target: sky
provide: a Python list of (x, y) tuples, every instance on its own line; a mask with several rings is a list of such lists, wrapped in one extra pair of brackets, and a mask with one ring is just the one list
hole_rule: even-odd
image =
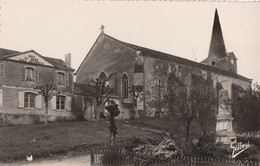
[(109, 35), (120, 40), (195, 61), (200, 62), (207, 57), (208, 53), (213, 23), (215, 8), (218, 12), (227, 52), (234, 52), (238, 60), (238, 74), (242, 75), (253, 80), (253, 82), (260, 82), (260, 2), (206, 2), (162, 1), (99, 1), (71, 0), (1, 0), (0, 19), (0, 47), (13, 50), (21, 51), (34, 50), (44, 56), (59, 58), (64, 60), (64, 55), (71, 52), (72, 58), (72, 66), (76, 71), (99, 35), (101, 25), (105, 26), (104, 32)]

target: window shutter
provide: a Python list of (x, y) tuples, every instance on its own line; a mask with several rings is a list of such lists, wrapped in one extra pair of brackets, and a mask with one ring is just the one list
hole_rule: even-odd
[(3, 91), (4, 90), (0, 89), (0, 108), (3, 108)]
[(54, 111), (56, 108), (56, 96), (53, 96), (51, 100), (51, 107)]
[(19, 108), (23, 108), (24, 106), (24, 92), (23, 91), (19, 91), (18, 94), (18, 106)]
[(3, 76), (2, 74), (3, 78), (5, 74), (5, 69), (4, 64), (3, 62), (2, 66)]
[(54, 75), (54, 84), (57, 84), (57, 72), (55, 70)]
[(84, 110), (86, 105), (85, 103), (85, 99), (82, 95), (81, 100), (82, 98), (82, 110)]
[(69, 86), (69, 73), (66, 73), (66, 86)]
[(71, 111), (71, 96), (66, 96), (66, 110)]
[(0, 63), (0, 76), (3, 77), (4, 77), (4, 64), (2, 63)]
[(35, 82), (39, 82), (39, 71), (36, 67), (35, 72)]
[(36, 98), (36, 108), (38, 109), (42, 109), (42, 96), (41, 95), (37, 95)]
[(25, 77), (26, 76), (25, 71), (25, 67), (23, 67), (22, 70), (22, 80), (26, 80)]

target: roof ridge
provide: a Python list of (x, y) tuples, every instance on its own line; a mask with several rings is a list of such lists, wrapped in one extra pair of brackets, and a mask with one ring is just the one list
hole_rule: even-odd
[[(135, 50), (141, 50), (143, 53), (142, 49), (147, 49), (145, 50), (151, 51), (156, 53), (165, 54), (162, 56), (157, 57), (160, 59), (168, 58), (166, 57), (176, 58), (176, 59), (185, 61), (184, 64), (188, 62), (210, 69), (214, 72), (222, 72), (226, 75), (228, 75), (232, 76), (237, 77), (248, 80), (253, 80), (238, 74), (224, 70), (216, 68), (214, 68), (210, 66), (197, 62), (193, 61), (189, 59), (178, 56), (163, 52), (140, 46), (125, 42), (117, 39), (111, 36), (104, 33), (104, 35), (121, 43)], [(207, 59), (208, 57), (207, 58), (203, 60), (203, 61)]]
[[(122, 44), (135, 50), (139, 50), (135, 48), (131, 46), (131, 45), (135, 46), (133, 44), (122, 41), (111, 36), (107, 34), (103, 33), (104, 35), (114, 40), (116, 40), (116, 41), (121, 43)], [(140, 47), (139, 45), (138, 47)]]
[(22, 51), (13, 50), (0, 47), (0, 49), (10, 51), (16, 52), (20, 52)]
[(106, 34), (103, 35), (107, 35), (105, 36), (109, 37), (127, 46), (138, 51), (139, 50), (141, 50), (137, 48), (152, 50), (150, 51), (156, 51), (156, 52), (165, 54), (175, 57), (179, 57), (180, 58), (189, 60), (190, 59), (180, 57), (178, 56), (167, 53), (157, 50), (142, 46), (137, 45), (130, 43), (122, 41), (111, 36)]

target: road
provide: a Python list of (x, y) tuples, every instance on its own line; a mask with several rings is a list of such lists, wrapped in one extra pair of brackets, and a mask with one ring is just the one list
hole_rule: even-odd
[(62, 159), (56, 160), (37, 161), (33, 161), (28, 163), (17, 164), (20, 166), (90, 166), (90, 155), (86, 156), (84, 156), (69, 158)]

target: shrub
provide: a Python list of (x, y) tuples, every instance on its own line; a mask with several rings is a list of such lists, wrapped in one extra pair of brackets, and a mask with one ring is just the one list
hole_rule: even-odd
[(140, 145), (135, 148), (134, 149), (134, 162), (138, 164), (146, 165), (150, 165), (152, 163), (156, 161), (164, 162), (168, 161), (173, 157), (177, 155), (183, 155), (183, 151), (177, 146), (175, 142), (171, 139), (166, 138), (158, 145), (146, 144)]
[(133, 149), (140, 145), (146, 144), (147, 142), (147, 141), (141, 138), (137, 137), (133, 137), (127, 140), (127, 145), (126, 143), (125, 148), (128, 152), (132, 152)]
[(134, 148), (134, 155), (133, 159), (134, 163), (143, 165), (150, 165), (156, 158), (154, 150), (155, 147), (153, 145), (149, 144), (145, 144), (141, 145), (137, 146), (139, 147)]
[(162, 156), (161, 160), (166, 160), (172, 157), (173, 156), (180, 154), (182, 155), (183, 153), (181, 149), (176, 145), (175, 141), (174, 141), (171, 139), (164, 139), (159, 145), (155, 147), (155, 155), (158, 156)]
[(237, 138), (238, 142), (248, 143), (247, 142), (251, 143), (250, 144), (250, 147), (242, 153), (239, 155), (238, 155), (236, 159), (245, 160), (257, 161), (258, 163), (260, 160), (260, 140), (259, 138), (249, 137), (245, 138), (247, 137), (239, 137)]
[(197, 144), (195, 145), (194, 150), (193, 150), (195, 154), (200, 155), (213, 157), (215, 156), (215, 152), (216, 148), (215, 145), (215, 135), (207, 135), (200, 137)]

